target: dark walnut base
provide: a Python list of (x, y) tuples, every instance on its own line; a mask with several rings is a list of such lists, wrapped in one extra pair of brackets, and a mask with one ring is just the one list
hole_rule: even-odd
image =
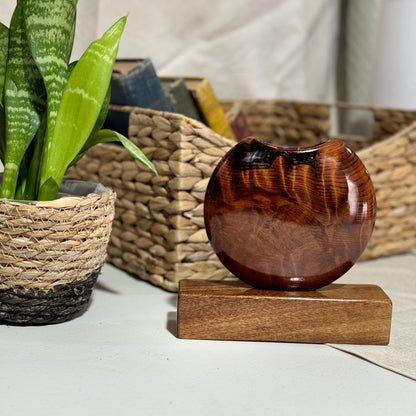
[(254, 289), (240, 281), (232, 282), (221, 282), (182, 280), (179, 287), (178, 301), (177, 333), (179, 338), (188, 339), (237, 340), (319, 343), (355, 344), (384, 345), (389, 344), (392, 313), (392, 302), (381, 288), (374, 285), (332, 284), (315, 291), (279, 291)]

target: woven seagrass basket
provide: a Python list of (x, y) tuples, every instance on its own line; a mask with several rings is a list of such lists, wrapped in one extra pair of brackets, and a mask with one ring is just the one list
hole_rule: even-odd
[(106, 259), (106, 251), (111, 231), (114, 209), (115, 193), (101, 185), (65, 179), (60, 189), (64, 194), (61, 198), (46, 202), (22, 202), (0, 199), (0, 322), (15, 324), (45, 324), (62, 322), (73, 318), (82, 313), (88, 305), (94, 284)]
[[(133, 107), (114, 107), (129, 114), (129, 137), (154, 163), (160, 175), (156, 177), (131, 158), (123, 148), (113, 144), (96, 145), (69, 173), (80, 178), (98, 181), (117, 191), (116, 213), (108, 250), (108, 260), (120, 268), (167, 290), (177, 291), (180, 279), (208, 279), (219, 280), (231, 278), (212, 250), (205, 232), (203, 216), (203, 205), (205, 190), (210, 176), (219, 160), (235, 143), (215, 133), (203, 124), (180, 115)], [(378, 217), (372, 239), (362, 257), (367, 259), (410, 251), (416, 247), (416, 123), (416, 112), (362, 107), (356, 107), (370, 113), (372, 120), (371, 139), (356, 134), (336, 135), (356, 151), (369, 170), (375, 186), (378, 203)], [(275, 100), (265, 101), (243, 100), (237, 103), (242, 109), (255, 137), (272, 143), (302, 146), (316, 144), (331, 136), (332, 105), (312, 104)], [(335, 108), (342, 111), (354, 107), (338, 103)], [(223, 102), (224, 110), (228, 111), (236, 102)]]

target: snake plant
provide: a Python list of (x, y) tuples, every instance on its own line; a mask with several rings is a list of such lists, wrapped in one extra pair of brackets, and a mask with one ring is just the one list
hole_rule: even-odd
[(56, 198), (60, 184), (67, 169), (82, 157), (91, 146), (104, 142), (120, 142), (132, 156), (156, 173), (152, 164), (138, 148), (125, 137), (115, 132), (102, 128), (108, 109), (110, 93), (110, 79), (120, 40), (127, 19), (123, 16), (107, 30), (102, 37), (91, 44), (77, 62), (70, 62), (75, 30), (77, 0), (18, 0), (8, 28), (0, 22), (0, 157), (4, 167), (0, 197), (12, 199), (35, 200), (50, 200)]

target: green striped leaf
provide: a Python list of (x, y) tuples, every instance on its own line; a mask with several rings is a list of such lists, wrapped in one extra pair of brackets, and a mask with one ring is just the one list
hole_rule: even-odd
[[(33, 200), (37, 199), (39, 190), (41, 172), (43, 160), (43, 157), (47, 124), (47, 115), (43, 113), (41, 124), (37, 134), (32, 143), (31, 148), (28, 149), (29, 155), (29, 168), (27, 172), (27, 179), (24, 185), (19, 189), (20, 193), (20, 200)], [(78, 61), (76, 61), (69, 64), (68, 69), (70, 74)]]
[(107, 30), (101, 39), (95, 41), (89, 46), (76, 65), (71, 74), (61, 100), (53, 136), (47, 138), (39, 195), (39, 200), (56, 198), (42, 187), (51, 177), (56, 183), (60, 183), (67, 168), (83, 147), (94, 127), (99, 116), (110, 82), (113, 65), (117, 54), (120, 38), (126, 22), (126, 17), (123, 17)]
[(97, 144), (101, 143), (116, 142), (120, 142), (130, 154), (132, 156), (141, 163), (153, 171), (157, 176), (157, 172), (154, 166), (151, 162), (139, 148), (132, 143), (129, 139), (122, 135), (117, 132), (111, 130), (103, 129), (91, 135), (80, 152), (75, 159), (71, 164), (71, 166), (75, 164), (78, 160), (80, 160), (89, 149)]
[[(108, 112), (110, 102), (111, 94), (111, 86), (109, 86), (107, 92), (106, 96), (103, 102), (103, 104), (95, 125), (89, 137), (83, 147), (75, 158), (70, 164), (69, 167), (72, 166), (84, 156), (87, 150), (96, 144), (103, 142), (101, 141), (95, 141), (95, 134), (100, 130), (104, 123), (106, 119)], [(112, 139), (107, 141), (113, 141)]]
[(31, 55), (26, 39), (23, 24), (22, 4), (19, 0), (11, 20), (9, 36), (9, 48), (5, 79), (4, 96), (6, 127), (6, 150), (3, 180), (1, 191), (1, 196), (5, 198), (14, 198), (21, 161), (40, 124), (40, 113), (44, 105), (44, 90), (42, 78)]
[(0, 22), (0, 159), (4, 164), (6, 136), (5, 135), (5, 115), (3, 103), (3, 94), (5, 77), (6, 67), (8, 52), (8, 43), (9, 31), (7, 27)]
[(42, 162), (46, 130), (46, 122), (47, 117), (45, 108), (44, 114), (41, 115), (41, 123), (36, 135), (27, 151), (28, 168), (27, 173), (27, 177), (22, 185), (22, 188), (20, 189), (21, 195), (18, 199), (25, 200), (36, 200), (37, 198), (39, 187)]
[(102, 104), (102, 106), (91, 134), (93, 134), (99, 131), (102, 127), (107, 117), (108, 112), (110, 103), (111, 95), (111, 87), (109, 84), (106, 95)]
[(47, 136), (52, 136), (62, 95), (69, 76), (68, 65), (73, 45), (75, 25), (77, 0), (23, 0), (23, 5), (24, 19), (29, 46), (33, 56), (43, 77), (47, 93), (48, 101), (48, 115)]
[(9, 31), (7, 27), (0, 22), (0, 102), (2, 102), (5, 77), (6, 67), (8, 52), (8, 43)]
[(6, 139), (5, 118), (5, 112), (3, 104), (0, 101), (0, 159), (4, 166), (5, 157)]

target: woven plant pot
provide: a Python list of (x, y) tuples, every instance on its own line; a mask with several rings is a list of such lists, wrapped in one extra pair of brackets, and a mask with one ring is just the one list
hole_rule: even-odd
[(0, 322), (12, 324), (46, 324), (62, 322), (73, 318), (82, 313), (88, 305), (94, 284), (106, 259), (106, 251), (111, 231), (114, 209), (115, 194), (104, 186), (94, 183), (83, 183), (65, 178), (60, 189), (62, 197), (49, 202), (20, 202), (0, 199)]
[[(215, 133), (204, 125), (181, 115), (131, 107), (113, 107), (129, 114), (129, 137), (152, 160), (160, 174), (156, 177), (131, 158), (123, 148), (110, 144), (96, 145), (71, 171), (71, 175), (84, 179), (98, 181), (117, 191), (116, 214), (108, 250), (110, 262), (122, 269), (167, 290), (177, 291), (180, 279), (227, 279), (231, 276), (213, 253), (205, 231), (203, 216), (203, 204), (206, 186), (216, 164), (235, 143)], [(416, 247), (416, 126), (416, 112), (358, 106), (356, 110), (368, 112), (372, 118), (372, 137), (368, 138), (353, 134), (338, 136), (356, 151), (370, 172), (376, 192), (378, 210), (374, 233), (361, 259), (367, 259), (406, 252)], [(271, 100), (264, 101), (242, 100), (238, 102), (256, 138), (279, 145), (304, 146), (316, 144), (331, 136), (331, 105)], [(339, 103), (334, 107), (343, 111), (354, 107)], [(224, 110), (230, 109), (236, 102), (224, 102)]]

